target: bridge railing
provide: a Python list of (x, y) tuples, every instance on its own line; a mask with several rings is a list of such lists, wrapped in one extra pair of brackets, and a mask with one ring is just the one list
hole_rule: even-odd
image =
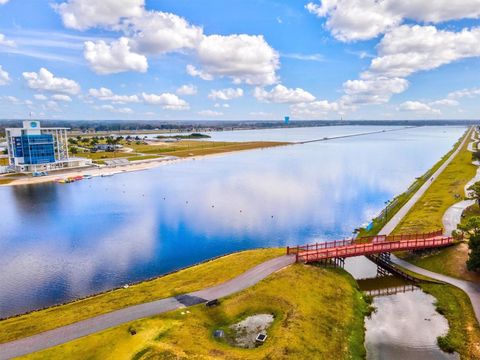
[(313, 243), (315, 244), (298, 245), (293, 247), (287, 246), (287, 254), (297, 254), (304, 251), (316, 251), (331, 248), (346, 246), (354, 244), (354, 239), (344, 239), (342, 240), (337, 240), (329, 242)]
[(422, 239), (408, 240), (377, 243), (370, 243), (352, 244), (351, 246), (347, 246), (334, 248), (327, 248), (316, 250), (312, 249), (308, 251), (304, 251), (296, 253), (297, 261), (310, 262), (333, 258), (342, 258), (356, 256), (367, 255), (385, 252), (401, 251), (421, 249), (446, 246), (452, 244), (454, 241), (453, 237), (446, 237), (438, 239)]
[(294, 254), (305, 251), (317, 250), (321, 250), (329, 248), (334, 248), (338, 247), (351, 245), (356, 242), (363, 243), (377, 243), (399, 241), (421, 239), (428, 239), (440, 236), (443, 234), (443, 230), (442, 229), (435, 231), (426, 233), (414, 234), (390, 235), (379, 235), (366, 237), (362, 237), (357, 239), (347, 239), (325, 242), (302, 245), (292, 246), (294, 247), (287, 246), (287, 254)]
[(443, 231), (441, 228), (440, 230), (424, 233), (409, 234), (389, 235), (379, 235), (362, 237), (358, 238), (358, 242), (363, 242), (367, 243), (369, 242), (374, 243), (392, 241), (414, 240), (415, 239), (427, 239), (437, 237), (443, 235)]

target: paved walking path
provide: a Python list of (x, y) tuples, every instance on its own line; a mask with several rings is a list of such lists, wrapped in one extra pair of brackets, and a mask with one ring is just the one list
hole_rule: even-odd
[(415, 204), (424, 194), (433, 182), (443, 171), (451, 162), (463, 147), (466, 141), (471, 137), (467, 134), (461, 143), (457, 148), (443, 164), (439, 168), (436, 172), (432, 175), (431, 180), (427, 180), (419, 189), (405, 204), (389, 221), (379, 232), (379, 234), (384, 234), (388, 235), (397, 227), (400, 222), (407, 214)]
[(433, 272), (427, 270), (414, 265), (391, 254), (391, 261), (396, 264), (402, 267), (412, 271), (419, 274), (427, 276), (434, 279), (442, 281), (449, 284), (457, 287), (464, 291), (469, 297), (471, 301), (477, 320), (480, 324), (480, 285), (475, 283), (454, 278), (444, 275)]
[[(456, 203), (449, 208), (448, 208), (443, 217), (442, 220), (443, 227), (445, 231), (445, 234), (450, 236), (454, 230), (456, 230), (457, 226), (461, 221), (461, 216), (464, 210), (469, 207), (476, 203), (474, 200), (468, 199)], [(465, 185), (464, 190), (466, 197), (470, 197), (470, 193), (467, 189), (476, 182), (480, 180), (480, 167), (477, 170), (476, 175)], [(475, 132), (472, 132), (471, 138), (473, 141), (468, 144), (468, 151), (474, 152), (473, 144), (479, 141), (475, 137)], [(480, 166), (480, 165), (477, 161), (473, 161), (472, 163), (477, 166)]]
[[(416, 273), (424, 275), (434, 279), (439, 280), (462, 289), (470, 298), (477, 320), (480, 325), (480, 285), (471, 282), (453, 278), (448, 276), (429, 271), (414, 265), (393, 255), (391, 257), (392, 262)], [(383, 228), (378, 233), (388, 235), (395, 229), (402, 219), (410, 210), (418, 199), (422, 196), (429, 187), (433, 181), (427, 181)], [(454, 152), (435, 173), (433, 176), (434, 181), (445, 168), (449, 164), (462, 148), (468, 139), (473, 136), (471, 131), (470, 136), (466, 136), (459, 146)], [(458, 203), (446, 211), (452, 209), (447, 216), (451, 222), (450, 231), (455, 221), (460, 221), (461, 211), (458, 216), (459, 207), (464, 205), (462, 201), (462, 204)], [(458, 222), (454, 225), (455, 229)]]
[(128, 307), (71, 324), (28, 337), (3, 344), (0, 344), (0, 359), (2, 360), (20, 356), (58, 345), (116, 326), (135, 320), (156, 315), (173, 310), (206, 302), (206, 301), (227, 296), (247, 288), (257, 283), (273, 273), (295, 262), (295, 255), (286, 255), (265, 262), (226, 282), (212, 287), (186, 294)]

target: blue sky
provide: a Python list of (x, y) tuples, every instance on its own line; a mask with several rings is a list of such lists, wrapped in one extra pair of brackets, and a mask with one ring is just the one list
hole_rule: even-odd
[(285, 114), (297, 119), (476, 119), (480, 92), (480, 0), (447, 1), (345, 0), (310, 1), (236, 0), (225, 1), (63, 0), (0, 0), (0, 118), (26, 118), (31, 111), (33, 117), (41, 119), (212, 119), (227, 120), (282, 119)]

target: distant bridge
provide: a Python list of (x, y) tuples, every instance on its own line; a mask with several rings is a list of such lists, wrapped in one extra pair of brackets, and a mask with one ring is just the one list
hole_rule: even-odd
[(418, 234), (398, 235), (393, 235), (387, 236), (383, 235), (353, 239), (319, 243), (293, 247), (287, 247), (287, 254), (295, 254), (296, 258), (296, 262), (310, 263), (333, 259), (343, 259), (348, 257), (363, 256), (400, 251), (405, 251), (418, 250), (443, 247), (451, 245), (454, 241), (453, 237), (446, 237), (442, 235), (442, 229), (434, 232)]

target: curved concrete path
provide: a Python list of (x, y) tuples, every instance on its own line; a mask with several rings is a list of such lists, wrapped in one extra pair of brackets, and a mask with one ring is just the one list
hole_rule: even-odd
[[(392, 254), (391, 259), (393, 263), (412, 271), (449, 284), (457, 287), (461, 289), (469, 296), (478, 322), (480, 325), (480, 285), (433, 272), (414, 265), (393, 255)], [(427, 181), (383, 228), (379, 233), (388, 235), (393, 231), (403, 218), (413, 206), (418, 199), (422, 196), (429, 187), (433, 181)], [(456, 229), (457, 223), (454, 222), (461, 219), (462, 208), (468, 200), (455, 204), (450, 208), (444, 216), (444, 220), (448, 218), (450, 228)], [(456, 150), (434, 174), (432, 178), (436, 179), (445, 168), (453, 159), (464, 145), (469, 136), (467, 135)], [(475, 140), (473, 136), (475, 130), (471, 130), (470, 137)], [(469, 143), (469, 149), (473, 148)], [(468, 183), (465, 188), (468, 188)]]
[[(476, 201), (468, 199), (468, 200), (462, 200), (448, 208), (443, 217), (442, 220), (443, 227), (446, 235), (450, 236), (454, 230), (456, 230), (457, 226), (461, 221), (461, 216), (464, 210), (474, 204)], [(468, 198), (470, 197), (470, 191), (467, 189), (476, 182), (480, 181), (480, 166), (475, 175), (464, 187), (465, 196)], [(475, 136), (475, 130), (473, 130), (471, 135), (471, 139), (474, 140), (468, 144), (468, 151), (474, 152), (473, 145), (479, 141)], [(479, 166), (480, 165), (477, 161), (473, 161), (472, 164)]]
[(250, 287), (275, 272), (294, 263), (295, 255), (285, 255), (265, 262), (226, 282), (212, 287), (186, 294), (132, 306), (64, 326), (28, 337), (6, 343), (0, 344), (0, 359), (3, 360), (24, 355), (58, 345), (116, 326), (135, 320), (156, 315), (173, 310), (206, 302), (206, 301), (227, 296)]
[(475, 283), (454, 278), (444, 275), (433, 272), (427, 270), (414, 265), (391, 254), (391, 261), (396, 264), (402, 267), (419, 274), (424, 275), (437, 280), (442, 281), (449, 284), (457, 287), (464, 291), (469, 297), (471, 301), (477, 320), (480, 325), (480, 285)]

